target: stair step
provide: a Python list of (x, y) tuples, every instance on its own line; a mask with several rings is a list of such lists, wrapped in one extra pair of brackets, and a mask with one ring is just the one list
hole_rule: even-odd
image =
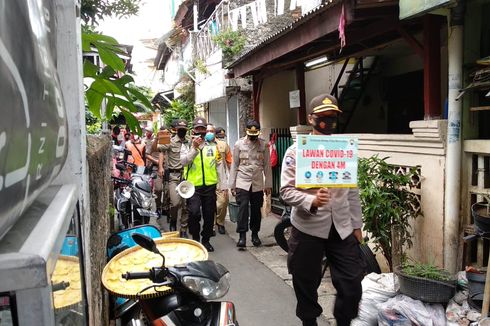
[[(350, 85), (349, 87), (348, 85), (348, 90), (349, 89), (359, 89), (362, 87), (359, 85)], [(347, 86), (347, 85), (340, 85), (337, 87), (342, 88), (346, 88)]]
[[(355, 69), (357, 70), (351, 69), (353, 70), (346, 70), (346, 73), (359, 72), (361, 71), (361, 69)], [(370, 70), (370, 68), (363, 68), (362, 71), (365, 71), (366, 72)]]

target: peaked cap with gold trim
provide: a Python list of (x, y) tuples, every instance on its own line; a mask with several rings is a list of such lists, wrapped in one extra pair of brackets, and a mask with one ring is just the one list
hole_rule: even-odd
[(336, 98), (333, 96), (329, 94), (322, 94), (317, 96), (312, 99), (308, 108), (308, 114), (316, 114), (321, 113), (327, 111), (335, 111), (341, 113), (342, 113), (338, 106), (338, 102)]

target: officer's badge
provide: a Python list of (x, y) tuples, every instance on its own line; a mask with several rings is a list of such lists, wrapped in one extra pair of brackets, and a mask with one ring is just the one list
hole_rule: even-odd
[(331, 104), (333, 103), (330, 98), (327, 97), (321, 102), (326, 105)]

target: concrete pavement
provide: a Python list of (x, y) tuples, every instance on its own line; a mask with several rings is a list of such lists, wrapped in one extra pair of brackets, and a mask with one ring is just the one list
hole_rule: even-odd
[[(275, 225), (279, 222), (280, 217), (272, 213), (262, 219), (261, 228), (259, 235), (262, 241), (262, 247), (253, 247), (251, 243), (251, 235), (249, 231), (247, 234), (247, 251), (260, 262), (274, 273), (286, 284), (292, 289), (293, 288), (291, 275), (287, 272), (287, 253), (282, 250), (277, 244), (273, 235)], [(322, 320), (319, 319), (319, 325), (337, 325), (333, 316), (333, 309), (336, 292), (331, 282), (329, 271), (327, 268), (325, 276), (318, 291), (319, 298), (319, 302), (323, 309)], [(235, 232), (236, 224), (231, 222), (227, 216), (225, 224), (227, 235), (233, 239), (234, 246), (238, 240), (238, 234)], [(294, 297), (294, 304), (296, 304), (296, 300)]]
[[(252, 246), (250, 238), (251, 234), (247, 233), (247, 249), (241, 252), (235, 247), (239, 235), (235, 232), (236, 224), (231, 222), (228, 216), (225, 221), (226, 235), (218, 234), (210, 240), (216, 251), (209, 254), (210, 258), (222, 264), (230, 271), (232, 280), (230, 291), (224, 299), (234, 302), (237, 310), (237, 314), (240, 326), (247, 326), (268, 325), (294, 326), (302, 324), (295, 314), (296, 300), (292, 286), (291, 276), (287, 271), (286, 263), (288, 255), (276, 244), (273, 234), (274, 227), (279, 222), (279, 217), (272, 213), (262, 220), (260, 235), (263, 245), (257, 248)], [(335, 290), (331, 283), (328, 269), (319, 289), (319, 302), (323, 309), (323, 314), (318, 320), (319, 326), (336, 325), (332, 315), (335, 296)], [(150, 222), (158, 226), (154, 221)]]

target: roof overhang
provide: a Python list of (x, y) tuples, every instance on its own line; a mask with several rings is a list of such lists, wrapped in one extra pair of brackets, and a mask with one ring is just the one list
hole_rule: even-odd
[[(351, 1), (334, 1), (292, 23), (289, 27), (263, 42), (231, 64), (235, 77), (254, 75), (260, 79), (264, 75), (291, 68), (308, 60), (324, 55), (328, 56), (330, 61), (334, 61), (365, 52), (400, 38), (403, 31), (415, 32), (421, 28), (420, 20), (413, 20), (401, 23), (398, 18), (398, 1), (388, 0), (365, 1), (360, 5)], [(346, 46), (341, 49), (338, 28), (343, 5), (344, 7)]]
[(350, 1), (343, 2), (339, 1), (335, 1), (330, 5), (325, 6), (310, 16), (306, 16), (303, 20), (298, 21), (277, 35), (267, 40), (241, 57), (229, 67), (233, 69), (235, 77), (238, 77), (253, 74), (254, 70), (259, 70), (262, 66), (304, 46), (328, 34), (338, 31), (339, 22), (342, 12), (342, 4), (344, 4), (344, 9), (345, 25), (348, 26), (352, 20), (352, 7)]

